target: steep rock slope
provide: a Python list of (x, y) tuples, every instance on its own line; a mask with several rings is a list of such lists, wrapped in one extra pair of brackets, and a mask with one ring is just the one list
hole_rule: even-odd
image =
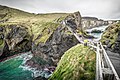
[(27, 33), (27, 28), (23, 27), (20, 25), (0, 25), (0, 49), (1, 57), (0, 58), (6, 58), (4, 57), (10, 56), (19, 52), (19, 53), (22, 52), (28, 51), (31, 50), (31, 46), (32, 42), (31, 43), (32, 40), (28, 32)]
[(112, 51), (120, 53), (120, 23), (115, 23), (111, 25), (105, 30), (105, 31), (102, 36), (102, 39), (101, 40), (103, 44), (107, 45), (107, 48), (110, 48)]
[[(31, 50), (34, 55), (34, 56), (30, 61), (30, 62), (33, 61), (32, 63), (38, 64), (41, 66), (41, 64), (49, 65), (47, 64), (53, 65), (57, 65), (57, 63), (64, 52), (70, 48), (78, 43), (78, 42), (74, 36), (68, 31), (66, 27), (62, 24), (62, 20), (66, 20), (69, 25), (70, 26), (74, 26), (73, 29), (79, 31), (79, 33), (82, 28), (81, 25), (81, 16), (79, 12), (71, 13), (60, 13), (42, 14), (33, 14), (22, 11), (4, 6), (0, 6), (0, 21), (1, 41), (0, 39), (1, 44), (0, 48), (1, 54), (0, 52), (1, 58), (1, 59), (12, 55), (17, 54), (21, 52), (26, 52), (30, 50)], [(31, 64), (29, 62), (28, 60), (27, 64)]]
[[(30, 50), (33, 54), (33, 58), (27, 61), (26, 65), (42, 70), (51, 66), (57, 66), (57, 64), (61, 57), (64, 53), (66, 51), (70, 48), (74, 46), (79, 43), (78, 42), (77, 39), (72, 35), (62, 22), (63, 20), (66, 21), (67, 25), (77, 32), (79, 32), (80, 35), (85, 34), (82, 30), (81, 23), (81, 16), (79, 12), (71, 13), (61, 13), (41, 14), (35, 14), (29, 13), (15, 9), (4, 6), (0, 6), (0, 52), (1, 50), (0, 57), (1, 59), (12, 55), (17, 54), (21, 52), (26, 52)], [(90, 50), (91, 49), (82, 45), (76, 45), (78, 46), (73, 48), (77, 48), (78, 50), (75, 50), (75, 53), (73, 50), (69, 52), (69, 51), (65, 53), (65, 55), (68, 54), (71, 56), (73, 51), (75, 54), (72, 59), (76, 58), (76, 55), (77, 55), (78, 60), (80, 56), (82, 56), (81, 59), (87, 61), (88, 61), (89, 64), (86, 63), (88, 62), (81, 62), (79, 65), (79, 62), (76, 62), (76, 66), (72, 69), (71, 70), (75, 69), (77, 66), (78, 65), (82, 66), (83, 67), (79, 67), (79, 71), (81, 72), (75, 73), (76, 75), (82, 72), (83, 74), (77, 77), (78, 76), (74, 76), (74, 77), (70, 79), (78, 79), (83, 78), (87, 79), (88, 78), (93, 79), (94, 77), (93, 73), (95, 68), (93, 67), (95, 62), (94, 63), (95, 58), (94, 56), (94, 52)], [(82, 55), (81, 54), (86, 54), (84, 55), (88, 60), (84, 59)], [(91, 56), (92, 59), (88, 59), (89, 58), (88, 55)], [(89, 75), (85, 77), (81, 76), (84, 75)], [(91, 51), (87, 53), (83, 50), (87, 51)], [(62, 66), (64, 67), (60, 69), (62, 70), (62, 69), (67, 66)], [(68, 64), (67, 63), (69, 69), (69, 62)], [(85, 65), (87, 66), (85, 68), (84, 64)], [(65, 77), (68, 77), (69, 75), (68, 76), (66, 75)], [(79, 49), (77, 47), (81, 47)], [(83, 52), (84, 53), (81, 53), (82, 50)], [(72, 75), (74, 73), (73, 71)], [(63, 78), (62, 75), (61, 78)], [(89, 62), (92, 61), (94, 62)], [(66, 74), (67, 70), (65, 73)], [(90, 68), (89, 66), (90, 64)]]
[[(46, 41), (47, 42), (42, 43), (44, 42), (39, 42), (39, 44), (34, 46), (35, 49), (33, 49), (34, 56), (30, 61), (28, 61), (28, 65), (29, 64), (30, 64), (29, 62), (31, 62), (32, 59), (33, 62), (32, 63), (36, 64), (36, 63), (41, 66), (42, 65), (44, 65), (44, 67), (48, 65), (48, 64), (52, 66), (54, 66), (52, 65), (56, 66), (61, 57), (65, 51), (66, 51), (70, 48), (78, 43), (77, 39), (72, 35), (74, 34), (71, 34), (67, 28), (61, 23), (63, 22), (61, 22), (56, 29)], [(74, 28), (72, 29), (77, 30), (80, 32), (81, 28), (80, 23), (81, 17), (79, 12), (75, 12), (75, 13), (69, 15), (62, 20), (66, 20), (67, 24), (68, 22), (70, 26), (74, 26)]]
[(64, 13), (59, 13), (43, 14), (35, 14), (29, 13), (19, 10), (11, 8), (4, 6), (0, 6), (0, 51), (1, 59), (12, 55), (17, 54), (21, 52), (26, 52), (30, 50), (34, 50), (35, 46), (36, 46), (40, 43), (46, 43), (47, 39), (50, 37), (60, 24), (60, 21), (64, 19), (68, 14)]

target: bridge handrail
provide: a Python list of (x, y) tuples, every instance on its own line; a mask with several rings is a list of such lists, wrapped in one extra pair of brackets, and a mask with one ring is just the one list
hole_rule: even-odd
[[(96, 49), (97, 50), (96, 55), (96, 80), (103, 80), (102, 71), (101, 62), (102, 58), (101, 60), (100, 49), (100, 45), (103, 51), (103, 53), (102, 54), (109, 64), (111, 68), (116, 79), (116, 80), (120, 80), (120, 79), (114, 67), (107, 54), (101, 43), (102, 42), (97, 42), (97, 47), (92, 44), (88, 43), (87, 44), (87, 45)], [(73, 34), (77, 39), (80, 43), (85, 44), (83, 40), (81, 39), (80, 38), (69, 26), (67, 26), (65, 21), (63, 21), (63, 25), (67, 27), (70, 32), (73, 33)], [(92, 43), (94, 43), (93, 41)], [(82, 37), (81, 36), (81, 38), (82, 38)], [(99, 43), (101, 44), (98, 44)]]
[(97, 43), (97, 53), (96, 54), (98, 59), (96, 60), (98, 60), (97, 63), (98, 66), (95, 67), (98, 68), (98, 72), (95, 73), (97, 73), (97, 77), (99, 77), (95, 80), (103, 80), (102, 71), (101, 63), (101, 59), (100, 50), (98, 42)]
[(120, 79), (113, 65), (106, 52), (104, 48), (101, 43), (100, 41), (100, 45), (103, 51), (104, 56), (108, 61), (111, 68), (116, 79), (119, 80), (120, 80)]

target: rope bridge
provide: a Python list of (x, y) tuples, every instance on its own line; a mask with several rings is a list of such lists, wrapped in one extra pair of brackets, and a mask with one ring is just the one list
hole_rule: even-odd
[(85, 45), (85, 44), (90, 47), (94, 49), (96, 53), (96, 80), (120, 80), (120, 79), (111, 61), (109, 58), (109, 57), (106, 52), (102, 44), (100, 43), (102, 42), (96, 41), (98, 42), (94, 41), (90, 41), (86, 43), (84, 41), (83, 37), (84, 36), (80, 37), (79, 36), (71, 27), (66, 24), (67, 22), (68, 21), (63, 21), (62, 24), (66, 27), (67, 27), (69, 31), (73, 34), (80, 43)]

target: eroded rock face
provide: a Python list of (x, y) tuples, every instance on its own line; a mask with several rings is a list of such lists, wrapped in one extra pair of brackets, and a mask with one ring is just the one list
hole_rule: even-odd
[(120, 53), (120, 32), (119, 30), (118, 35), (116, 41), (114, 45), (114, 46), (113, 50), (118, 53)]
[(99, 19), (95, 17), (82, 17), (82, 21), (81, 22), (84, 29), (87, 29), (101, 26), (110, 24), (107, 22), (109, 21), (106, 21)]
[[(76, 38), (75, 38), (73, 34), (70, 34), (70, 33), (66, 27), (61, 23), (62, 24), (58, 25), (58, 27), (49, 38), (46, 42), (47, 43), (40, 43), (34, 47), (37, 47), (33, 50), (34, 56), (31, 60), (32, 60), (32, 61), (37, 63), (36, 59), (41, 59), (37, 61), (39, 62), (38, 63), (39, 65), (44, 67), (48, 65), (52, 66), (56, 66), (61, 57), (64, 53), (66, 51), (70, 48), (79, 43)], [(80, 30), (82, 29), (81, 24), (81, 16), (79, 12), (75, 12), (74, 14), (71, 14), (65, 18), (66, 21), (68, 26), (73, 28), (75, 30)]]
[(71, 16), (67, 16), (65, 20), (67, 21), (67, 25), (71, 27), (73, 29), (83, 30), (82, 29), (81, 20), (81, 16), (79, 10), (78, 12), (74, 12), (76, 13), (69, 15)]
[(34, 55), (35, 53), (34, 57), (38, 57), (44, 60), (43, 63), (45, 61), (47, 64), (54, 65), (56, 66), (59, 60), (65, 51), (67, 50), (78, 43), (77, 39), (72, 35), (71, 34), (67, 34), (64, 29), (60, 29), (63, 27), (59, 27), (52, 35), (45, 44), (43, 43), (39, 43), (39, 44), (34, 51)]
[(31, 40), (32, 40), (30, 36), (27, 31), (27, 28), (23, 27), (19, 25), (10, 25), (6, 26), (1, 26), (0, 29), (1, 33), (0, 34), (0, 44), (1, 48), (0, 46), (1, 55), (0, 58), (4, 58), (12, 55), (16, 53), (25, 52), (31, 50), (31, 42), (32, 44)]
[[(38, 33), (33, 33), (33, 35), (31, 36), (29, 35), (27, 27), (25, 27), (21, 25), (6, 25), (1, 27), (0, 29), (1, 33), (0, 34), (1, 46), (0, 48), (1, 54), (0, 58), (4, 58), (16, 54), (14, 53), (26, 52), (30, 50), (34, 55), (32, 59), (27, 61), (26, 65), (37, 68), (38, 69), (42, 70), (47, 67), (47, 68), (52, 66), (56, 66), (61, 57), (64, 53), (66, 51), (70, 48), (77, 44), (78, 44), (78, 42), (74, 35), (70, 33), (68, 29), (63, 24), (59, 22), (58, 24), (54, 24), (54, 22), (46, 22), (48, 23), (43, 23), (45, 24), (41, 26), (43, 29), (40, 34), (36, 36), (34, 35)], [(81, 17), (79, 12), (75, 12), (75, 13), (68, 15), (66, 18), (62, 19), (67, 21), (67, 26), (72, 27), (72, 29), (76, 30), (80, 30), (82, 29), (81, 24)], [(33, 37), (37, 37), (37, 39), (33, 39)], [(46, 38), (48, 39), (43, 39)], [(55, 27), (53, 27), (54, 25)], [(31, 29), (33, 29), (32, 27)], [(54, 28), (54, 30), (52, 29)], [(32, 33), (32, 30), (31, 31)], [(44, 41), (45, 40), (47, 41)], [(36, 44), (37, 43), (39, 44)]]
[(105, 31), (102, 36), (101, 41), (105, 46), (106, 44), (106, 47), (110, 50), (114, 52), (120, 53), (120, 23), (114, 23), (116, 24), (111, 24)]
[(4, 30), (3, 32), (4, 28), (2, 27), (0, 27), (0, 57), (2, 55), (5, 43), (4, 38)]
[(31, 42), (30, 35), (28, 33), (26, 28), (24, 27), (22, 27), (10, 26), (8, 27), (12, 30), (11, 31), (10, 30), (6, 36), (6, 41), (8, 45), (9, 49), (9, 50), (13, 51), (11, 50), (18, 50), (18, 51), (22, 50), (22, 51), (26, 50), (30, 50), (31, 49), (30, 44), (31, 46)]

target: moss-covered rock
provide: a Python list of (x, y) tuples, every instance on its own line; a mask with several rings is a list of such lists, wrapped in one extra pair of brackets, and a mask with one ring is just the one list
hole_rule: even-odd
[(106, 29), (101, 38), (101, 42), (105, 45), (107, 45), (107, 47), (113, 49), (111, 50), (116, 51), (116, 46), (118, 46), (119, 50), (118, 48), (117, 51), (120, 51), (119, 48), (120, 49), (118, 45), (120, 44), (119, 42), (119, 38), (120, 34), (119, 35), (120, 29), (120, 23), (115, 23), (111, 25)]
[[(48, 62), (48, 64), (50, 60), (52, 63), (52, 65), (56, 66), (60, 58), (64, 53), (66, 51), (70, 48), (78, 43), (78, 40), (73, 36), (75, 35), (71, 34), (67, 28), (68, 27), (64, 27), (66, 26), (61, 23), (63, 22), (59, 22), (65, 20), (70, 27), (73, 26), (74, 28), (72, 29), (77, 30), (82, 34), (80, 26), (81, 23), (79, 22), (81, 19), (80, 13), (78, 12), (74, 12), (76, 13), (73, 13), (64, 18), (63, 17), (61, 18), (57, 18), (59, 19), (55, 21), (58, 21), (54, 23), (52, 22), (47, 22), (40, 26), (43, 27), (40, 29), (43, 29), (39, 31), (40, 33), (38, 37), (34, 40), (36, 47), (33, 51), (35, 55), (34, 56), (35, 58), (37, 54), (37, 58), (39, 54), (40, 55), (43, 56), (43, 55), (47, 57), (42, 57), (43, 59), (44, 60)], [(38, 57), (42, 58), (40, 56)], [(34, 60), (34, 59), (36, 58), (31, 59)], [(69, 32), (70, 34), (68, 34)], [(37, 42), (37, 46), (36, 44)]]
[(28, 32), (27, 28), (25, 26), (18, 24), (8, 24), (2, 23), (0, 26), (0, 45), (1, 55), (0, 59), (13, 55), (17, 53), (24, 52), (31, 50), (31, 45), (32, 47), (31, 43), (32, 45), (32, 40), (30, 34)]
[[(11, 8), (5, 6), (1, 6), (0, 4), (0, 37), (4, 37), (1, 39), (0, 40), (0, 54), (1, 56), (4, 51), (4, 54), (2, 55), (8, 55), (9, 53), (9, 57), (11, 55), (10, 52), (14, 53), (15, 54), (21, 52), (25, 52), (31, 50), (35, 50), (30, 48), (33, 48), (37, 48), (35, 46), (38, 46), (41, 43), (45, 44), (48, 39), (50, 38), (53, 33), (57, 28), (60, 23), (68, 14), (66, 13), (59, 13), (43, 14), (34, 14), (22, 11), (17, 9)], [(34, 46), (32, 47), (32, 42), (33, 44)], [(6, 53), (8, 54), (5, 54)]]
[[(59, 79), (62, 80), (67, 80), (68, 78), (72, 80), (85, 79), (92, 79), (94, 78), (95, 62), (95, 55), (94, 51), (90, 50), (91, 49), (82, 45), (78, 45), (74, 47), (73, 46), (77, 44), (78, 44), (78, 42), (74, 35), (70, 33), (68, 29), (62, 24), (63, 19), (64, 20), (66, 21), (68, 26), (77, 31), (81, 34), (80, 35), (84, 34), (86, 37), (86, 32), (85, 34), (82, 30), (81, 23), (81, 16), (79, 12), (71, 13), (61, 13), (41, 14), (35, 14), (29, 13), (15, 9), (3, 6), (0, 6), (0, 50), (2, 51), (2, 55), (1, 58), (2, 58), (16, 54), (18, 54), (20, 52), (25, 52), (31, 50), (34, 55), (32, 59), (27, 62), (27, 64), (31, 63), (33, 65), (32, 63), (38, 64), (43, 70), (47, 65), (51, 66), (52, 65), (57, 66), (57, 64), (64, 52), (67, 51), (60, 61), (58, 66), (52, 77), (49, 79), (53, 79), (53, 80), (61, 78)], [(11, 51), (14, 54), (10, 54)], [(67, 49), (72, 48), (69, 50)], [(60, 72), (59, 74), (57, 73)], [(65, 56), (65, 60), (64, 58)], [(69, 73), (70, 71), (70, 75)]]
[(95, 60), (96, 62), (95, 56), (95, 52), (88, 47), (87, 47), (83, 45), (79, 44), (71, 48), (67, 51), (64, 54), (61, 58), (55, 71), (49, 79), (50, 80), (94, 80), (95, 78), (95, 62), (96, 64)]
[[(1, 36), (3, 33), (4, 37), (3, 39), (0, 39), (0, 45), (3, 47), (0, 47), (0, 49), (4, 51), (6, 53), (3, 53), (1, 57), (3, 58), (4, 57), (11, 56), (11, 54), (8, 53), (12, 52), (13, 53), (12, 56), (13, 55), (20, 52), (25, 52), (31, 50), (34, 55), (32, 59), (27, 62), (29, 65), (29, 61), (33, 63), (37, 64), (43, 68), (47, 65), (57, 66), (57, 64), (61, 57), (64, 53), (66, 51), (70, 48), (77, 44), (78, 42), (74, 35), (70, 33), (68, 29), (62, 24), (63, 19), (64, 20), (66, 21), (68, 26), (77, 31), (81, 34), (79, 35), (86, 34), (84, 33), (83, 33), (81, 25), (81, 16), (79, 12), (71, 13), (60, 13), (42, 14), (33, 14), (22, 11), (15, 9), (3, 6), (0, 6), (0, 28), (1, 26), (0, 31), (4, 31), (1, 33), (0, 32)], [(76, 65), (78, 64), (77, 62)], [(88, 74), (90, 73), (85, 73)], [(9, 52), (6, 52), (7, 51)]]

